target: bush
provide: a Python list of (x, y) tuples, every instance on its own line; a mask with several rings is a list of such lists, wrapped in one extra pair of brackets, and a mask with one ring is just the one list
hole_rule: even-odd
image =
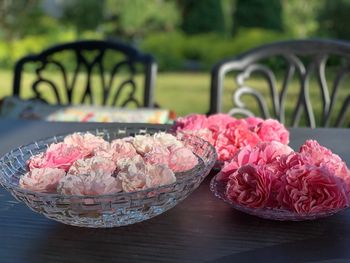
[(206, 34), (190, 36), (178, 32), (172, 33), (153, 35), (146, 38), (141, 45), (140, 49), (153, 55), (156, 59), (159, 65), (160, 71), (173, 70), (185, 70), (183, 69), (207, 70), (211, 68), (215, 63), (224, 58), (231, 57), (255, 47), (268, 43), (285, 39), (288, 37), (274, 31), (259, 29), (245, 29), (240, 31), (232, 38), (226, 38), (220, 35), (214, 34)]
[[(29, 36), (19, 39), (14, 40), (10, 42), (0, 42), (0, 67), (5, 68), (13, 68), (17, 60), (24, 56), (37, 53), (49, 47), (57, 44), (76, 40), (78, 37), (74, 30), (67, 29), (65, 30), (58, 31), (53, 34), (47, 35), (35, 35)], [(101, 39), (102, 35), (95, 32), (90, 31), (86, 31), (81, 35), (80, 39)]]

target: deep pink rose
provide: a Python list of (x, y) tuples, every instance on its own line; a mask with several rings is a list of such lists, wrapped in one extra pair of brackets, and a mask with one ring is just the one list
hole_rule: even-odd
[(71, 165), (77, 160), (86, 157), (86, 152), (81, 152), (80, 148), (62, 143), (55, 144), (51, 144), (45, 153), (37, 155), (30, 158), (28, 162), (28, 166), (30, 170), (34, 168), (59, 168), (68, 171)]
[(338, 208), (342, 208), (348, 205), (347, 198), (345, 192), (344, 183), (340, 178), (335, 176), (326, 168), (307, 164), (305, 165), (295, 166), (287, 171), (283, 178), (283, 187), (277, 197), (279, 202), (288, 209), (296, 212), (302, 214), (325, 211)]
[(261, 141), (259, 137), (246, 126), (244, 125), (234, 126), (232, 123), (227, 125), (227, 129), (218, 135), (217, 140), (215, 145), (218, 155), (218, 161), (227, 161), (233, 158), (236, 152), (242, 147), (249, 145), (254, 146)]
[(348, 179), (349, 175), (349, 171), (345, 162), (343, 162), (341, 158), (330, 150), (320, 145), (317, 141), (313, 140), (308, 140), (300, 147), (300, 153), (305, 163), (306, 162), (311, 163), (317, 166), (326, 166), (331, 172), (340, 177), (344, 179)]
[(249, 127), (255, 127), (261, 123), (265, 121), (261, 118), (257, 117), (248, 117), (244, 119)]
[(197, 158), (191, 150), (185, 147), (171, 147), (170, 150), (169, 162), (168, 165), (171, 170), (175, 172), (181, 172), (192, 169), (193, 168), (198, 164), (198, 160)]
[(53, 168), (34, 168), (23, 176), (20, 179), (19, 183), (20, 187), (29, 190), (39, 192), (44, 192), (51, 193), (56, 192), (57, 187), (60, 179), (64, 177), (66, 173), (63, 169)]
[(215, 134), (225, 129), (226, 129), (227, 124), (237, 121), (236, 120), (235, 118), (228, 115), (227, 114), (219, 113), (220, 114), (215, 114), (208, 117), (204, 128), (206, 128), (213, 132)]
[(243, 147), (233, 158), (233, 159), (225, 164), (221, 171), (222, 176), (220, 180), (226, 180), (229, 175), (233, 173), (238, 169), (243, 166), (247, 164), (264, 165), (268, 165), (269, 169), (276, 173), (279, 168), (275, 163), (279, 157), (290, 154), (293, 150), (288, 146), (278, 142), (274, 141), (275, 142), (263, 142), (258, 144), (254, 147), (248, 146)]
[(233, 174), (229, 178), (226, 189), (226, 194), (227, 198), (233, 202), (237, 203), (241, 205), (253, 208), (264, 208), (269, 199), (271, 184), (270, 171), (263, 166), (245, 165), (240, 168)]
[(288, 144), (289, 142), (289, 134), (288, 130), (284, 127), (285, 126), (276, 120), (270, 119), (268, 119), (258, 124), (256, 128), (256, 132), (262, 141), (278, 141), (284, 144)]
[(193, 114), (189, 115), (185, 116), (187, 117), (178, 118), (175, 122), (175, 130), (196, 130), (207, 127), (206, 126), (206, 123), (207, 119), (205, 115), (197, 114)]

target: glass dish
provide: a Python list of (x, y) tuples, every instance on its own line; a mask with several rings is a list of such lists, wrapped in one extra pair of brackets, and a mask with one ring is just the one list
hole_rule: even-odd
[(223, 180), (218, 180), (220, 174), (218, 174), (212, 178), (210, 185), (210, 189), (214, 194), (218, 198), (232, 206), (234, 208), (242, 212), (265, 219), (283, 221), (299, 221), (312, 220), (316, 219), (330, 216), (341, 211), (345, 209), (346, 207), (335, 209), (330, 210), (322, 212), (317, 212), (305, 214), (299, 214), (288, 210), (268, 208), (252, 208), (241, 205), (234, 202), (228, 199), (227, 198), (225, 193), (226, 191), (226, 182), (222, 181)]
[[(216, 160), (216, 153), (214, 148), (207, 142), (195, 136), (183, 136), (181, 139), (185, 145), (189, 146), (199, 159), (199, 164), (189, 171), (175, 174), (177, 178), (176, 182), (172, 184), (129, 193), (120, 193), (107, 195), (91, 196), (69, 196), (57, 194), (43, 193), (35, 192), (23, 189), (19, 187), (19, 179), (26, 171), (26, 162), (31, 156), (39, 153), (45, 151), (50, 144), (62, 141), (66, 135), (57, 136), (31, 143), (13, 150), (5, 155), (0, 160), (0, 184), (6, 189), (18, 200), (23, 202), (31, 209), (49, 218), (66, 224), (83, 227), (106, 228), (127, 225), (149, 219), (162, 213), (173, 207), (178, 203), (186, 198), (191, 192), (197, 188), (210, 171)], [(130, 126), (126, 126), (121, 128), (99, 129), (89, 132), (93, 134), (101, 136), (108, 141), (119, 138), (141, 134), (153, 134), (161, 130), (158, 128), (147, 128), (141, 129)]]

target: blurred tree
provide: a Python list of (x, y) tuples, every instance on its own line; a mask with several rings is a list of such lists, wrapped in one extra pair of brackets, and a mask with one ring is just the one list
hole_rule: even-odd
[(338, 1), (330, 0), (325, 0), (325, 4), (321, 8), (318, 18), (319, 26), (319, 34), (342, 39), (350, 39), (350, 28), (348, 24), (348, 20), (350, 11), (350, 0), (336, 0)]
[(61, 21), (66, 24), (74, 26), (79, 36), (84, 30), (96, 30), (101, 23), (104, 19), (103, 13), (104, 9), (105, 0), (71, 0), (69, 1), (63, 1), (63, 12), (61, 17)]
[(103, 29), (108, 35), (115, 36), (115, 35), (124, 37), (130, 39), (136, 40), (152, 32), (159, 31), (173, 31), (179, 23), (180, 19), (179, 13), (175, 2), (166, 0), (107, 0), (106, 7), (107, 23), (103, 24)]
[(241, 28), (262, 28), (275, 30), (282, 31), (283, 29), (282, 11), (282, 7), (281, 0), (268, 0), (270, 1), (262, 0), (236, 0), (236, 6), (235, 8), (233, 26), (234, 32), (236, 32)]
[(318, 13), (324, 4), (324, 0), (312, 1), (288, 0), (283, 0), (283, 15), (285, 28), (288, 33), (295, 37), (302, 38), (308, 37), (314, 35), (318, 29), (318, 23), (317, 19)]
[(217, 0), (203, 0), (199, 1), (195, 0), (178, 0), (178, 3), (182, 11), (183, 20), (182, 23), (182, 29), (188, 34), (193, 34), (213, 32), (224, 33), (225, 29), (225, 23), (223, 13), (222, 5), (221, 1)]
[(47, 32), (47, 28), (45, 23), (40, 23), (45, 15), (42, 10), (40, 5), (41, 1), (39, 0), (1, 0), (0, 3), (0, 37), (1, 37), (8, 41), (17, 38), (21, 38), (27, 35), (33, 35)]

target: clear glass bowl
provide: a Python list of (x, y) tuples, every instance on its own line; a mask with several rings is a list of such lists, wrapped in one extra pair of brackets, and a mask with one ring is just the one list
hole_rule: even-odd
[(213, 177), (210, 184), (210, 188), (216, 197), (222, 200), (230, 205), (234, 208), (242, 212), (255, 216), (266, 219), (282, 221), (299, 221), (312, 220), (316, 219), (330, 216), (341, 211), (345, 209), (346, 207), (319, 212), (310, 213), (306, 214), (300, 214), (287, 210), (282, 209), (264, 208), (252, 208), (244, 206), (227, 199), (226, 194), (226, 182), (218, 179), (220, 177), (220, 173)]
[[(101, 228), (121, 226), (136, 223), (156, 216), (168, 210), (187, 197), (191, 192), (197, 188), (210, 171), (216, 160), (216, 153), (214, 148), (207, 142), (197, 137), (191, 136), (183, 136), (181, 139), (185, 145), (189, 146), (197, 156), (199, 160), (199, 164), (191, 170), (176, 174), (177, 181), (172, 184), (140, 191), (133, 192), (94, 196), (68, 196), (57, 194), (42, 193), (26, 190), (19, 187), (19, 178), (27, 171), (26, 162), (31, 156), (39, 153), (45, 151), (50, 144), (62, 141), (66, 135), (57, 136), (31, 143), (13, 150), (5, 155), (0, 160), (0, 184), (6, 189), (18, 200), (23, 202), (34, 211), (44, 215), (48, 218), (67, 224), (75, 226)], [(122, 128), (98, 129), (88, 132), (101, 136), (108, 141), (115, 139), (138, 134), (152, 134), (161, 130), (156, 128), (147, 128), (141, 129), (128, 126)]]

